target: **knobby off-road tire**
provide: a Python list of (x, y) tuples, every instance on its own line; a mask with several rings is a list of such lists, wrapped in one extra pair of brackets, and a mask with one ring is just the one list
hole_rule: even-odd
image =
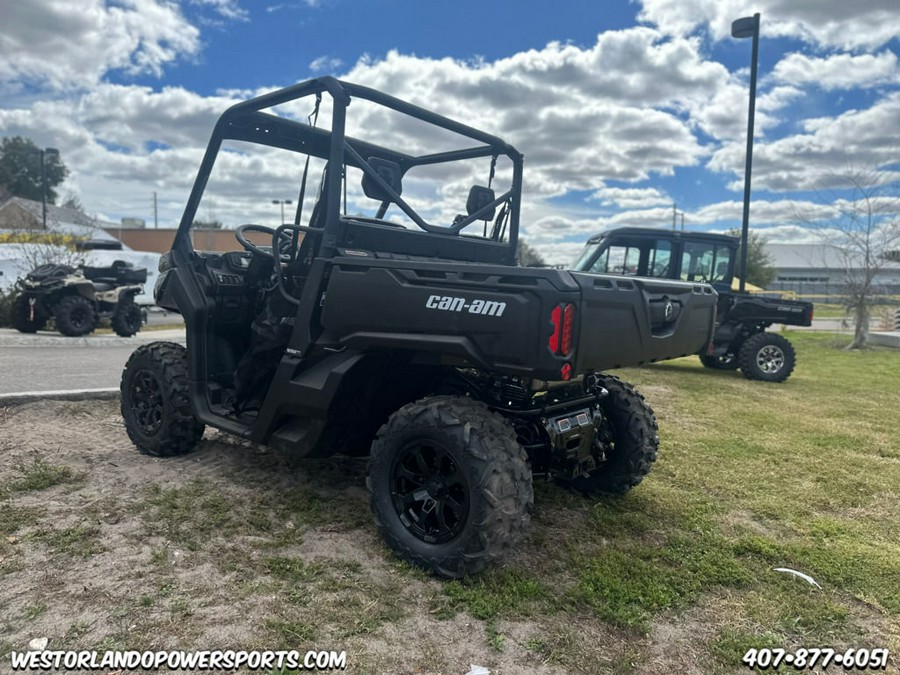
[(132, 299), (120, 301), (120, 302), (114, 315), (111, 320), (111, 324), (113, 329), (116, 334), (122, 337), (130, 337), (139, 332), (142, 324), (142, 318), (141, 309), (136, 305)]
[(739, 366), (737, 357), (731, 353), (720, 356), (704, 355), (699, 356), (701, 362), (704, 367), (712, 369), (730, 371), (737, 370)]
[(141, 453), (159, 457), (183, 455), (194, 448), (203, 435), (204, 425), (195, 418), (191, 404), (188, 381), (187, 356), (185, 348), (179, 344), (167, 342), (154, 342), (140, 347), (133, 352), (124, 369), (120, 389), (121, 412), (129, 438)]
[(789, 377), (796, 365), (796, 353), (791, 343), (784, 337), (775, 333), (763, 332), (750, 336), (743, 344), (738, 356), (739, 366), (744, 376), (749, 379), (771, 382), (783, 382)]
[(505, 420), (482, 403), (460, 396), (443, 395), (430, 397), (403, 406), (379, 430), (372, 445), (367, 481), (375, 521), (386, 543), (401, 558), (434, 574), (450, 578), (458, 578), (479, 572), (490, 562), (510, 551), (525, 534), (533, 504), (532, 476), (524, 449), (517, 442), (515, 432)]
[(79, 295), (69, 295), (60, 301), (55, 312), (54, 319), (57, 329), (64, 335), (71, 337), (78, 337), (92, 332), (96, 326), (96, 319), (93, 305), (89, 299)]
[(36, 305), (34, 311), (34, 320), (31, 319), (31, 309), (27, 295), (18, 295), (13, 303), (11, 315), (11, 322), (14, 328), (20, 332), (25, 333), (34, 333), (41, 329), (46, 325), (47, 317), (40, 314)]
[(615, 495), (622, 494), (637, 486), (649, 472), (657, 457), (659, 444), (658, 425), (653, 411), (644, 398), (633, 386), (613, 376), (602, 375), (598, 382), (610, 393), (601, 402), (601, 410), (606, 419), (601, 435), (603, 441), (611, 442), (612, 448), (606, 450), (606, 460), (588, 476), (558, 481), (568, 487), (588, 496)]

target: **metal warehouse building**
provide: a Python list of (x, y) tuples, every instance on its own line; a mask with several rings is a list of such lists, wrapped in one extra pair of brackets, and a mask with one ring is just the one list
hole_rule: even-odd
[[(769, 285), (769, 290), (793, 291), (801, 295), (842, 295), (844, 291), (844, 281), (849, 269), (859, 269), (853, 258), (849, 258), (836, 248), (830, 245), (788, 244), (766, 244), (766, 250), (772, 258), (772, 265), (776, 270), (776, 279)], [(900, 263), (892, 260), (882, 260), (882, 267), (873, 280), (877, 294), (900, 295)]]

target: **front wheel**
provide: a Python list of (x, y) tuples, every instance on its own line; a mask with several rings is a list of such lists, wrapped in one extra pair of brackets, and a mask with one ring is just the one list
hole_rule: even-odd
[(482, 403), (460, 396), (434, 396), (406, 405), (393, 414), (377, 434), (371, 449), (367, 483), (371, 496), (371, 507), (378, 527), (387, 545), (401, 558), (434, 574), (450, 578), (458, 578), (479, 572), (489, 563), (510, 551), (525, 534), (533, 502), (532, 476), (525, 452), (518, 443), (512, 427)]
[(48, 318), (40, 313), (36, 300), (33, 308), (27, 295), (22, 294), (17, 296), (13, 303), (11, 317), (11, 322), (14, 328), (20, 332), (25, 333), (34, 333), (42, 329), (46, 324)]
[(82, 295), (69, 295), (61, 300), (57, 306), (54, 319), (57, 328), (64, 336), (75, 337), (85, 335), (93, 331), (96, 326), (96, 318), (93, 303)]
[(154, 342), (140, 347), (133, 352), (124, 369), (120, 387), (120, 408), (128, 436), (141, 453), (159, 457), (183, 455), (193, 449), (203, 436), (204, 426), (194, 415), (190, 398), (186, 349), (177, 343)]
[(598, 383), (609, 392), (601, 401), (600, 406), (604, 419), (596, 441), (598, 450), (603, 453), (599, 466), (588, 475), (576, 478), (557, 479), (560, 483), (588, 496), (613, 495), (623, 494), (639, 484), (649, 472), (657, 457), (659, 444), (658, 425), (653, 411), (644, 398), (633, 386), (613, 376), (601, 375)]
[(140, 308), (130, 299), (120, 301), (116, 311), (111, 320), (111, 324), (113, 329), (116, 334), (122, 337), (130, 337), (136, 334), (140, 330), (142, 323), (142, 313)]
[(796, 364), (796, 353), (791, 343), (784, 337), (775, 333), (762, 332), (751, 336), (745, 341), (740, 350), (738, 357), (740, 368), (745, 377), (749, 379), (771, 382), (783, 382), (790, 376)]

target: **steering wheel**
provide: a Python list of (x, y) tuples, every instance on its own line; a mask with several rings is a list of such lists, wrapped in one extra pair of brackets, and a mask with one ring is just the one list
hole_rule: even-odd
[(243, 224), (236, 228), (235, 233), (235, 237), (239, 244), (246, 250), (257, 255), (275, 259), (270, 246), (264, 247), (258, 246), (245, 237), (247, 232), (256, 232), (268, 235), (270, 238), (274, 236), (275, 230), (266, 226), (255, 224)]
[[(248, 232), (257, 232), (274, 237), (275, 230), (269, 227), (257, 224), (244, 224), (236, 228), (235, 233), (235, 237), (244, 249), (254, 254), (273, 260), (276, 260), (271, 246), (259, 246), (250, 241), (244, 234)], [(281, 231), (281, 238), (278, 243), (279, 253), (279, 258), (281, 262), (289, 262), (291, 258), (291, 249), (293, 245), (292, 233), (288, 231)]]

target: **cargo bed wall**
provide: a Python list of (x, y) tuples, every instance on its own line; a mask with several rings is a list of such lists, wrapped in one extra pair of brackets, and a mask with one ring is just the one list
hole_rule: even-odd
[(582, 290), (581, 316), (579, 321), (576, 372), (622, 367), (694, 354), (706, 348), (712, 335), (717, 295), (710, 285), (641, 278), (572, 273)]
[(330, 275), (322, 317), (322, 325), (340, 342), (356, 349), (404, 349), (461, 359), (485, 369), (545, 379), (557, 378), (565, 359), (550, 352), (546, 344), (553, 328), (550, 318), (552, 308), (565, 299), (576, 304), (579, 300), (579, 287), (566, 272), (474, 264), (434, 263), (406, 261), (348, 260), (336, 263)]
[(810, 326), (813, 308), (812, 303), (801, 301), (783, 300), (747, 294), (736, 294), (732, 301), (733, 307), (727, 318), (734, 321), (744, 321), (749, 322), (760, 321), (790, 325)]

